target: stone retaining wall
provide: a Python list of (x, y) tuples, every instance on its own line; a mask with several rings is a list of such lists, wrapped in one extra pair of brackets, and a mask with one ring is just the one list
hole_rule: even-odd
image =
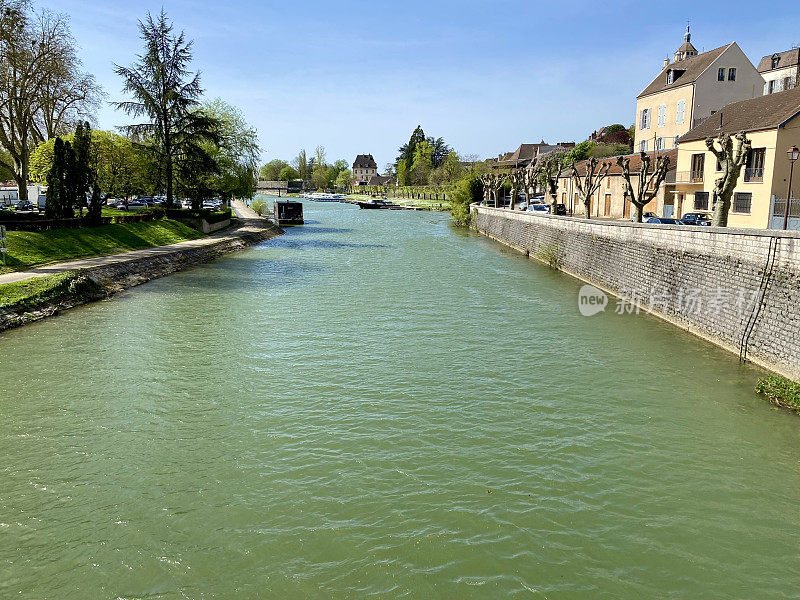
[[(473, 224), (479, 232), (540, 260), (557, 262), (562, 270), (621, 298), (639, 302), (643, 309), (760, 365), (800, 381), (800, 233), (701, 227), (655, 225), (600, 221), (516, 212), (473, 205)], [(611, 302), (610, 310), (622, 307)], [(570, 298), (576, 309), (578, 300)]]

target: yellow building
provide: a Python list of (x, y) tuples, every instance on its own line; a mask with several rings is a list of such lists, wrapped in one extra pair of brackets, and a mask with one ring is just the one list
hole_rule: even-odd
[[(744, 131), (753, 144), (735, 189), (728, 223), (729, 227), (758, 228), (780, 228), (787, 195), (790, 164), (785, 151), (793, 145), (800, 145), (800, 87), (727, 105), (715, 115), (681, 137), (678, 150), (675, 196), (676, 213), (679, 217), (688, 212), (712, 212), (714, 205), (714, 182), (721, 174), (715, 157), (706, 147), (705, 140), (723, 132), (733, 135)], [(797, 190), (800, 183), (800, 164), (793, 180), (792, 198), (796, 198)]]
[(700, 54), (691, 43), (691, 36), (687, 27), (684, 44), (676, 51), (672, 62), (665, 58), (663, 69), (647, 87), (637, 96), (637, 113), (634, 150), (646, 152), (668, 150), (676, 147), (677, 138), (712, 115), (714, 111), (730, 103), (763, 95), (764, 80), (750, 61), (735, 42)]

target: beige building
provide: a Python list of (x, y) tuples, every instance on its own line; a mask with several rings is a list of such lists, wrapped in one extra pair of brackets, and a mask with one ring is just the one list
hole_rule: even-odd
[(378, 170), (376, 162), (371, 154), (365, 155), (358, 155), (354, 161), (352, 169), (353, 171), (353, 185), (365, 185), (369, 182), (370, 178), (378, 174)]
[[(626, 188), (621, 168), (617, 163), (617, 156), (598, 160), (598, 170), (604, 162), (610, 164), (608, 176), (602, 181), (600, 187), (591, 199), (591, 216), (595, 218), (620, 219), (627, 220), (632, 218), (636, 210), (625, 197)], [(677, 149), (662, 153), (670, 159), (670, 166), (665, 183), (660, 187), (654, 199), (645, 207), (644, 211), (653, 213), (657, 216), (672, 217), (674, 212), (673, 202), (677, 159)], [(571, 169), (566, 169), (560, 176), (557, 191), (558, 202), (564, 204), (569, 215), (584, 216), (585, 210), (571, 174)], [(630, 156), (631, 177), (633, 185), (637, 185), (638, 177), (637, 173), (641, 167), (641, 154)], [(585, 174), (587, 161), (582, 161), (575, 166), (580, 174)], [(651, 160), (655, 163), (655, 156), (651, 155)]]
[[(679, 142), (675, 200), (677, 216), (696, 211), (712, 212), (714, 205), (714, 182), (721, 175), (715, 156), (706, 148), (705, 140), (724, 132), (732, 135), (744, 131), (753, 144), (735, 189), (728, 223), (729, 227), (757, 228), (781, 228), (787, 194), (790, 165), (786, 151), (793, 145), (800, 146), (800, 87), (731, 104), (723, 108), (713, 119), (709, 119), (683, 136)], [(792, 197), (796, 199), (800, 181), (800, 163), (794, 171)]]
[(677, 147), (677, 138), (687, 132), (722, 107), (733, 102), (756, 97), (763, 93), (764, 80), (746, 56), (735, 42), (700, 54), (691, 43), (691, 36), (687, 27), (684, 44), (675, 52), (673, 62), (665, 59), (663, 69), (647, 87), (637, 96), (637, 113), (634, 150), (647, 152), (667, 150)]
[(765, 80), (764, 89), (764, 94), (770, 94), (791, 89), (797, 86), (798, 80), (798, 64), (800, 64), (800, 49), (795, 48), (791, 50), (762, 57), (758, 67), (759, 72)]

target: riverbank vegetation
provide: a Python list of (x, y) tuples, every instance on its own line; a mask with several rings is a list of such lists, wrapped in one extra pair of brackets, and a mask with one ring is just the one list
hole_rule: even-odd
[(349, 168), (348, 161), (344, 159), (338, 159), (329, 164), (325, 147), (320, 145), (316, 147), (313, 155), (309, 157), (305, 149), (301, 150), (295, 158), (288, 162), (282, 159), (275, 159), (263, 165), (259, 171), (260, 179), (267, 181), (289, 181), (302, 180), (310, 184), (317, 190), (328, 190), (332, 189), (345, 190), (349, 188), (353, 175)]
[(12, 307), (22, 309), (36, 307), (61, 298), (70, 293), (77, 294), (94, 289), (96, 285), (79, 271), (75, 270), (47, 276), (30, 278), (19, 282), (0, 284), (0, 308), (7, 308)]
[(755, 387), (756, 392), (764, 396), (773, 404), (793, 411), (800, 414), (800, 383), (795, 382), (780, 376), (773, 375), (765, 377), (759, 379)]
[(7, 244), (9, 251), (6, 258), (7, 265), (0, 265), (0, 273), (24, 270), (34, 267), (57, 262), (123, 252), (160, 246), (204, 237), (203, 234), (179, 222), (167, 219), (142, 222), (106, 225), (76, 229), (57, 229), (40, 232), (7, 231)]

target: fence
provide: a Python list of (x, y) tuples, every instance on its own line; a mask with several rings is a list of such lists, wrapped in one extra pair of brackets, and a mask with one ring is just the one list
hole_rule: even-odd
[[(784, 221), (786, 213), (786, 199), (777, 198), (773, 196), (771, 202), (771, 207), (769, 229), (778, 230), (784, 229)], [(786, 230), (800, 230), (800, 199), (792, 198), (789, 204), (789, 215)]]

